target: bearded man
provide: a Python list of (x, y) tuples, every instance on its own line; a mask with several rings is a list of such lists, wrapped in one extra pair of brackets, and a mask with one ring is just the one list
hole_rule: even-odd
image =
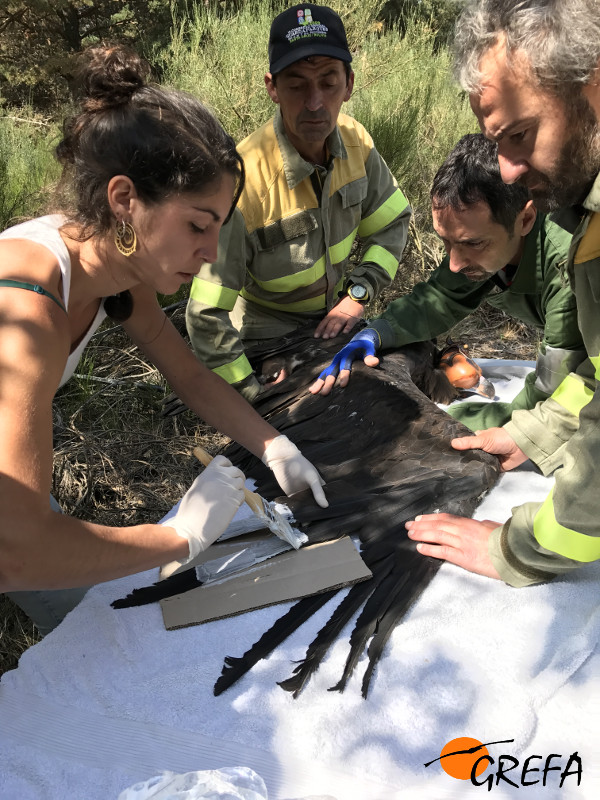
[(507, 183), (518, 182), (527, 187), (537, 208), (545, 212), (568, 207), (581, 216), (569, 253), (567, 275), (576, 296), (579, 326), (588, 356), (576, 372), (567, 376), (549, 399), (530, 410), (516, 411), (509, 423), (453, 442), (457, 449), (480, 448), (499, 455), (506, 471), (530, 458), (546, 475), (555, 471), (555, 486), (543, 504), (529, 503), (514, 509), (512, 518), (503, 525), (492, 521), (477, 522), (447, 515), (426, 515), (406, 525), (422, 554), (441, 558), (478, 573), (501, 579), (516, 587), (539, 583), (600, 558), (600, 496), (596, 477), (600, 454), (600, 98), (600, 8), (596, 0), (470, 0), (457, 22), (455, 45), (456, 74), (467, 92), (483, 133), (497, 144), (501, 177)]

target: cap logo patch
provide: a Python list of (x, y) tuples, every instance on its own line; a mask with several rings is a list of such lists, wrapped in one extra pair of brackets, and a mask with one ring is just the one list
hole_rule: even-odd
[(314, 36), (319, 37), (326, 37), (329, 30), (328, 27), (318, 21), (313, 19), (311, 10), (310, 8), (297, 10), (297, 18), (298, 26), (291, 29), (286, 33), (286, 38), (290, 44), (299, 40), (304, 40)]

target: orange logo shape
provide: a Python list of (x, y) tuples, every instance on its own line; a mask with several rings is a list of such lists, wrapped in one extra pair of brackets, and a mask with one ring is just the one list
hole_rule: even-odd
[[(472, 774), (473, 766), (477, 760), (489, 754), (487, 747), (477, 740), (470, 737), (459, 737), (448, 742), (443, 748), (440, 754), (440, 762), (443, 769), (449, 776), (462, 780), (469, 780)], [(488, 760), (483, 760), (476, 768), (475, 775), (479, 776), (489, 765)]]

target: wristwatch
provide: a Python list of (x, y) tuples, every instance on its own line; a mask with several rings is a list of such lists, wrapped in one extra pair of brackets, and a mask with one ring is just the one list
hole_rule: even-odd
[(347, 290), (347, 294), (355, 301), (359, 303), (363, 304), (367, 303), (369, 299), (369, 295), (367, 289), (363, 286), (359, 284), (351, 284)]

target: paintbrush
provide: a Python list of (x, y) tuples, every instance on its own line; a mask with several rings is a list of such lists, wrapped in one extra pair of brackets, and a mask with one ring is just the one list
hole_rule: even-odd
[[(266, 527), (277, 536), (291, 545), (294, 549), (298, 549), (309, 540), (306, 534), (293, 528), (288, 521), (276, 508), (274, 503), (268, 501), (257, 493), (252, 492), (244, 487), (245, 501), (259, 519), (263, 521)], [(214, 458), (200, 446), (196, 446), (193, 451), (196, 458), (206, 467)]]

